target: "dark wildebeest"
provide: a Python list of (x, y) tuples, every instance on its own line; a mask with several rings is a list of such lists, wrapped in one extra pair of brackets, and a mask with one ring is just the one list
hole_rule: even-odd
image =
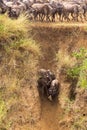
[(80, 13), (81, 15), (82, 10), (81, 6), (79, 4), (72, 2), (74, 3), (70, 2), (65, 1), (67, 2), (63, 1), (62, 2), (61, 4), (63, 5), (63, 14), (62, 21), (64, 19), (68, 21), (70, 21), (70, 16), (69, 18), (70, 14), (73, 21), (74, 20), (78, 21), (78, 17)]
[(33, 9), (34, 20), (40, 19), (38, 20), (43, 21), (45, 15), (47, 15), (47, 12), (48, 6), (44, 4), (40, 3), (34, 3), (31, 7), (32, 11)]
[(9, 17), (14, 18), (18, 18), (20, 14), (24, 12), (25, 10), (26, 12), (26, 8), (27, 9), (25, 4), (21, 2), (17, 2), (15, 3), (9, 7), (8, 12)]
[(43, 97), (44, 93), (46, 96), (49, 96), (48, 90), (49, 90), (52, 80), (56, 79), (55, 78), (55, 76), (50, 70), (40, 69), (39, 74), (39, 78), (37, 82), (38, 82), (38, 87), (39, 93), (41, 93)]
[(54, 18), (55, 20), (55, 15), (58, 15), (59, 17), (59, 21), (62, 21), (63, 9), (63, 5), (62, 4), (58, 2), (56, 5), (55, 10)]
[(49, 12), (51, 12), (52, 21), (55, 21), (55, 16), (58, 15), (59, 17), (59, 21), (62, 21), (63, 8), (63, 4), (61, 2), (55, 1), (49, 1), (50, 6), (54, 9), (53, 10)]
[[(81, 12), (85, 20), (87, 20), (86, 18), (87, 8), (87, 1), (85, 0), (77, 0), (79, 1), (75, 0), (72, 2), (75, 3), (79, 5), (80, 5), (81, 9), (82, 7), (82, 12)], [(80, 15), (80, 17), (81, 17), (81, 16)]]
[[(31, 7), (31, 8), (33, 11), (34, 18), (35, 20), (38, 19), (41, 21), (45, 20), (48, 21), (54, 21), (54, 17), (55, 19), (54, 15), (55, 17), (56, 8), (54, 8), (48, 3), (34, 3)], [(52, 19), (50, 19), (51, 16)]]
[(53, 79), (55, 80), (52, 80), (50, 87), (48, 91), (49, 97), (50, 95), (52, 100), (53, 99), (58, 96), (60, 87), (60, 84), (57, 79)]

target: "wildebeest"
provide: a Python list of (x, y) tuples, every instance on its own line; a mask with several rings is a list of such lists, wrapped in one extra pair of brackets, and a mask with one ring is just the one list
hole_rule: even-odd
[(6, 1), (2, 2), (4, 1), (2, 0), (0, 2), (0, 7), (2, 11), (1, 12), (1, 13), (5, 13), (7, 11), (8, 16), (12, 18), (18, 18), (20, 14), (27, 10), (26, 4), (22, 2), (17, 0), (13, 1)]
[(74, 21), (77, 15), (78, 17), (78, 11), (79, 13), (78, 6), (80, 5), (73, 3), (69, 2), (65, 1), (67, 2), (62, 2), (63, 6), (63, 18), (68, 21), (70, 21), (69, 15), (71, 15), (71, 17)]
[(79, 3), (72, 1), (74, 2), (70, 1), (72, 2), (68, 1), (69, 2), (65, 1), (67, 2), (61, 1), (63, 2), (55, 2), (53, 3), (49, 2), (45, 3), (47, 2), (41, 3), (37, 3), (37, 2), (32, 4), (30, 9), (34, 17), (34, 20), (39, 19), (37, 20), (44, 21), (42, 20), (50, 21), (54, 22), (55, 21), (55, 17), (57, 13), (59, 16), (59, 21), (63, 21), (63, 19), (69, 21), (70, 21), (69, 15), (71, 15), (72, 20), (77, 20), (78, 22), (78, 18), (79, 14), (81, 19), (82, 19), (81, 14), (81, 12), (83, 16), (83, 9), (85, 10), (84, 12), (86, 12), (86, 8), (85, 3), (83, 8), (82, 6), (82, 4), (77, 4)]
[(34, 13), (33, 14), (34, 18), (34, 20), (38, 20), (37, 19), (41, 21), (45, 20), (48, 21), (54, 21), (55, 20), (56, 8), (55, 8), (48, 3), (35, 3), (31, 6), (31, 10), (34, 10), (30, 12)]
[(78, 1), (74, 1), (74, 3), (78, 4), (80, 7), (79, 12), (81, 13), (79, 13), (82, 20), (82, 16), (81, 16), (82, 14), (85, 20), (86, 20), (87, 7), (87, 1), (85, 0), (81, 0), (83, 1), (80, 0)]
[(71, 19), (75, 21), (80, 21), (78, 19), (80, 16), (80, 20), (83, 21), (83, 16), (85, 19), (86, 9), (87, 11), (87, 6), (85, 2), (86, 1), (80, 1), (82, 0), (76, 1), (77, 0), (74, 0), (70, 1), (63, 1), (62, 3), (64, 7), (63, 16), (63, 18), (67, 20), (68, 21), (70, 21), (70, 19), (69, 15), (71, 15)]
[(49, 96), (53, 97), (52, 98), (52, 99), (58, 96), (60, 87), (60, 84), (58, 80), (57, 79), (53, 79), (55, 80), (52, 80), (50, 87), (48, 91)]
[(26, 8), (27, 9), (25, 4), (21, 2), (15, 2), (17, 3), (13, 4), (9, 7), (8, 8), (8, 13), (9, 17), (14, 18), (18, 18), (20, 14), (24, 12), (25, 10), (26, 12)]
[(55, 79), (55, 76), (50, 70), (40, 69), (38, 75), (39, 73), (39, 78), (37, 82), (38, 82), (38, 89), (40, 93), (41, 91), (42, 97), (45, 93), (48, 97), (49, 96), (48, 91), (48, 90), (50, 87), (52, 80)]
[(9, 0), (9, 2), (6, 0), (4, 0), (4, 3), (3, 0), (0, 0), (0, 6), (1, 12), (3, 15), (6, 11), (8, 12), (8, 16), (12, 18), (18, 18), (20, 15), (21, 14), (25, 12), (26, 11), (27, 16), (32, 20), (34, 19), (36, 22), (37, 20), (42, 21), (55, 22), (56, 18), (57, 15), (59, 17), (59, 21), (71, 21), (69, 20), (77, 21), (81, 20), (82, 22), (85, 18), (86, 21), (87, 5), (87, 0), (74, 0), (62, 1), (64, 0), (59, 1), (49, 0), (50, 1), (38, 0), (15, 0), (11, 1)]
[(50, 95), (52, 99), (53, 99), (58, 96), (60, 87), (60, 84), (56, 78), (53, 72), (49, 71), (51, 70), (40, 69), (39, 74), (40, 77), (39, 78), (37, 82), (38, 82), (38, 88), (39, 92), (42, 96), (46, 95), (49, 99)]
[(46, 14), (43, 13), (47, 12), (47, 8), (46, 10), (47, 6), (43, 5), (45, 4), (39, 3), (35, 3), (31, 6), (31, 10), (33, 10), (33, 13), (32, 11), (34, 18), (35, 22), (37, 20), (43, 21), (44, 18), (43, 18)]
[(13, 2), (14, 3), (10, 5), (9, 13), (7, 14), (11, 14), (8, 16), (17, 16), (15, 15), (20, 16), (17, 14), (20, 14), (24, 12), (25, 11), (29, 12), (29, 14), (32, 13), (34, 17), (35, 20), (39, 15), (39, 21), (41, 19), (42, 21), (42, 17), (44, 14), (44, 12), (46, 16), (46, 14), (47, 6), (43, 4), (45, 3), (37, 3), (36, 1), (32, 0), (33, 1), (27, 0), (22, 0), (22, 2), (19, 1)]

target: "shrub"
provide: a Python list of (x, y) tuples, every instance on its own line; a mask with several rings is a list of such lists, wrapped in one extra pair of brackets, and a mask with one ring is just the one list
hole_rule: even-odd
[(87, 88), (87, 50), (83, 48), (82, 48), (78, 51), (80, 52), (75, 52), (74, 51), (73, 56), (76, 58), (77, 62), (73, 67), (68, 69), (67, 74), (69, 77), (74, 78), (78, 78), (78, 81), (77, 86), (80, 86), (82, 88)]

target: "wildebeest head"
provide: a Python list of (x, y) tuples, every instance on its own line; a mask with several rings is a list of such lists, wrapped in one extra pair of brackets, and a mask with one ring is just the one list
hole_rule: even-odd
[(34, 15), (36, 11), (36, 10), (30, 7), (29, 8), (27, 12), (27, 15), (29, 19), (29, 20), (33, 20), (34, 19)]
[(49, 70), (47, 70), (48, 76), (52, 79), (50, 80), (54, 80), (56, 78), (54, 73)]
[(38, 75), (42, 77), (46, 77), (47, 75), (47, 70), (45, 69), (41, 69), (38, 71)]
[(16, 18), (17, 19), (19, 17), (20, 13), (20, 9), (19, 8), (15, 8), (9, 7), (8, 14), (10, 18)]

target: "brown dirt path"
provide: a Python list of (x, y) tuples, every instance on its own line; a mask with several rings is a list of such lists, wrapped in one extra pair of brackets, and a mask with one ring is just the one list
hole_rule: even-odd
[[(56, 53), (58, 50), (58, 42), (54, 42), (54, 38), (56, 40), (57, 35), (53, 34), (50, 36), (49, 34), (50, 30), (48, 29), (47, 35), (44, 29), (42, 29), (36, 32), (35, 40), (40, 43), (40, 46), (42, 51), (43, 57), (40, 59), (39, 64), (40, 68), (50, 69), (52, 71), (56, 74), (56, 70), (55, 57)], [(61, 108), (59, 103), (58, 100), (54, 102), (50, 102), (48, 99), (44, 98), (45, 99), (41, 100), (41, 119), (38, 123), (39, 127), (37, 127), (38, 130), (63, 130), (60, 125), (59, 123), (63, 115), (63, 111), (62, 108)], [(69, 130), (65, 128), (64, 128), (64, 130)], [(35, 128), (32, 130), (36, 130), (36, 128)], [(40, 32), (41, 30), (41, 34)], [(55, 30), (54, 31), (55, 33)]]
[(41, 122), (41, 128), (42, 126), (41, 130), (61, 130), (60, 125), (59, 127), (59, 122), (62, 116), (62, 111), (58, 103), (56, 102), (50, 102), (46, 100), (42, 101), (42, 114), (40, 124)]

